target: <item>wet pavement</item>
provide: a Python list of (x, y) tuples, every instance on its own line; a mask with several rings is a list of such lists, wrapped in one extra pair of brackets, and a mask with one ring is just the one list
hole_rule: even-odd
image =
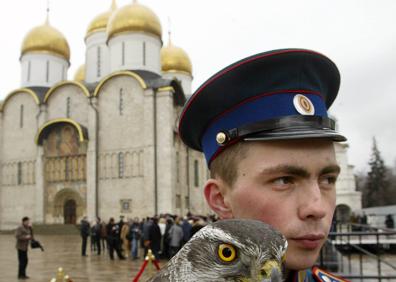
[[(87, 250), (87, 257), (81, 257), (81, 240), (79, 236), (73, 235), (66, 236), (60, 235), (36, 235), (36, 239), (42, 243), (45, 249), (44, 253), (38, 249), (29, 249), (28, 255), (29, 259), (27, 270), (27, 275), (31, 278), (25, 281), (35, 282), (49, 282), (56, 274), (58, 268), (63, 267), (65, 274), (69, 275), (74, 282), (88, 282), (131, 281), (139, 271), (139, 270), (144, 259), (133, 260), (118, 260), (116, 254), (114, 261), (110, 260), (107, 251), (100, 256)], [(15, 237), (11, 235), (0, 234), (0, 281), (4, 282), (23, 281), (17, 279), (17, 252), (15, 248)], [(139, 281), (144, 281), (151, 276), (149, 274), (150, 269), (146, 269), (145, 273)], [(161, 261), (160, 265), (166, 264), (166, 261)], [(138, 255), (142, 257), (142, 249)]]
[[(56, 274), (58, 268), (63, 267), (66, 274), (70, 276), (74, 282), (103, 282), (118, 281), (122, 282), (127, 281), (131, 282), (139, 270), (143, 262), (143, 258), (133, 261), (128, 259), (121, 261), (115, 257), (114, 261), (110, 260), (107, 251), (100, 256), (87, 250), (88, 257), (81, 257), (81, 237), (77, 235), (62, 236), (64, 235), (36, 235), (36, 239), (44, 245), (45, 250), (43, 253), (38, 249), (29, 249), (29, 262), (27, 270), (27, 274), (32, 278), (26, 281), (35, 282), (49, 282)], [(0, 234), (0, 282), (10, 282), (19, 281), (17, 278), (17, 253), (15, 247), (15, 240), (14, 235), (8, 235)], [(364, 273), (375, 275), (377, 270), (377, 266), (376, 261), (368, 257), (363, 257), (363, 265)], [(353, 255), (351, 258), (351, 272), (357, 274), (359, 264), (359, 256)], [(389, 255), (381, 257), (386, 261), (396, 266), (396, 255)], [(384, 275), (394, 275), (395, 270), (387, 266), (382, 266), (382, 271)], [(148, 271), (154, 272), (154, 268), (147, 269), (142, 277), (139, 281), (144, 281), (151, 276)], [(344, 260), (344, 271), (348, 272), (349, 265), (348, 261)], [(161, 261), (160, 266), (164, 265), (167, 261)], [(140, 250), (139, 256), (142, 257), (142, 250)], [(379, 281), (378, 280), (363, 280), (366, 281)], [(351, 281), (361, 281), (359, 280), (351, 279)]]

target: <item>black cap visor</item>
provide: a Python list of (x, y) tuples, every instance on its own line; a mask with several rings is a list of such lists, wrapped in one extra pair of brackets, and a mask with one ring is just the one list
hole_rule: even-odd
[(335, 122), (331, 119), (327, 117), (317, 116), (289, 116), (280, 118), (262, 121), (224, 131), (222, 131), (225, 137), (224, 141), (221, 146), (227, 145), (229, 142), (235, 139), (250, 141), (255, 140), (276, 140), (297, 139), (320, 138), (328, 138), (338, 142), (346, 141), (347, 139), (335, 130)]

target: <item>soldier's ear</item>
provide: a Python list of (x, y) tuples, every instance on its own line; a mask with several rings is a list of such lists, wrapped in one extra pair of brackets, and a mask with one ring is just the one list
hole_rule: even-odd
[(229, 188), (222, 180), (218, 179), (209, 179), (206, 183), (204, 189), (204, 194), (207, 202), (211, 209), (222, 219), (228, 219), (233, 217), (232, 209), (227, 199)]

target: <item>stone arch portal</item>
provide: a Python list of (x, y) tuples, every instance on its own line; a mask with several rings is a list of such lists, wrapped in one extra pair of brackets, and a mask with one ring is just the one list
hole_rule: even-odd
[(83, 198), (79, 194), (78, 192), (73, 189), (69, 188), (64, 188), (58, 192), (55, 196), (53, 203), (52, 216), (56, 218), (62, 219), (64, 224), (76, 224), (78, 218), (81, 218), (84, 214), (85, 210), (85, 206)]

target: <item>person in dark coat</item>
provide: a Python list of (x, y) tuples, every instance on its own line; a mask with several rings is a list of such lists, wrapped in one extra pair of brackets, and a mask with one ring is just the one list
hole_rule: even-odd
[(163, 250), (162, 254), (163, 258), (168, 259), (170, 258), (170, 248), (169, 244), (170, 240), (169, 231), (172, 226), (174, 222), (172, 218), (170, 217), (168, 217), (166, 221), (166, 225), (164, 234), (163, 243)]
[(153, 254), (158, 261), (159, 257), (159, 252), (161, 248), (161, 233), (160, 229), (158, 225), (158, 218), (155, 217), (151, 219), (147, 229), (146, 236), (144, 239), (144, 244), (145, 248), (150, 249), (152, 250)]
[(198, 232), (199, 230), (205, 226), (205, 224), (202, 219), (198, 218), (199, 217), (194, 217), (193, 219), (193, 223), (191, 231), (191, 237), (195, 235), (194, 234)]
[(192, 226), (189, 222), (187, 217), (184, 217), (182, 222), (181, 227), (183, 231), (183, 238), (182, 245), (183, 245), (190, 240), (191, 236), (191, 232)]
[(107, 242), (109, 250), (110, 259), (113, 260), (114, 258), (114, 250), (116, 251), (117, 255), (120, 260), (124, 260), (125, 258), (122, 254), (120, 248), (120, 232), (119, 225), (115, 223), (114, 218), (110, 218), (109, 222), (106, 227), (107, 231)]
[(392, 215), (390, 214), (389, 213), (386, 217), (385, 224), (386, 228), (393, 229), (394, 227), (394, 220)]
[(30, 224), (30, 220), (27, 216), (22, 219), (22, 224), (17, 228), (15, 233), (16, 239), (16, 248), (18, 252), (18, 278), (21, 279), (26, 279), (30, 278), (26, 275), (26, 270), (28, 262), (28, 249), (29, 241), (33, 239), (32, 236), (31, 228)]
[(138, 253), (139, 241), (141, 236), (141, 232), (140, 228), (139, 219), (137, 218), (136, 217), (133, 221), (133, 222), (130, 227), (128, 237), (131, 242), (131, 258), (133, 259), (137, 259), (138, 257)]
[(88, 221), (86, 216), (84, 216), (80, 223), (80, 234), (82, 238), (82, 247), (81, 252), (82, 256), (86, 256), (87, 238), (89, 237), (90, 233), (90, 225)]
[(146, 257), (148, 249), (148, 247), (146, 247), (146, 245), (145, 241), (148, 241), (149, 235), (149, 229), (152, 222), (151, 218), (147, 217), (146, 218), (145, 220), (144, 218), (141, 224), (141, 228), (143, 236), (141, 238), (141, 247), (144, 248), (144, 257)]
[(93, 241), (93, 245), (94, 245), (98, 255), (102, 254), (101, 253), (101, 221), (98, 217), (95, 223), (92, 228), (91, 233), (91, 237)]

